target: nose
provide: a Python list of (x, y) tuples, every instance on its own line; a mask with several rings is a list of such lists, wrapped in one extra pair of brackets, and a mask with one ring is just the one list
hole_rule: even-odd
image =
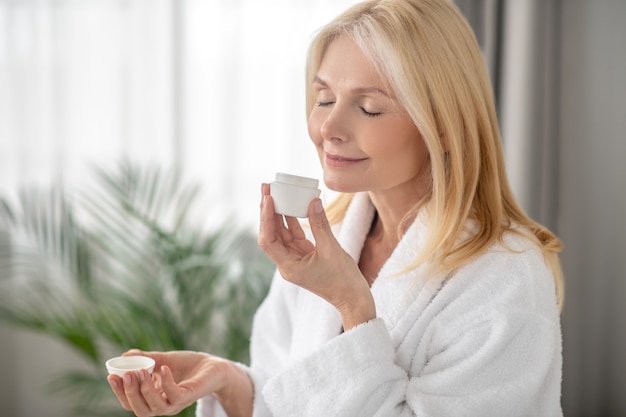
[(344, 141), (348, 140), (349, 134), (349, 121), (343, 109), (336, 103), (329, 111), (325, 113), (325, 116), (321, 122), (320, 129), (320, 134), (324, 140), (335, 141)]

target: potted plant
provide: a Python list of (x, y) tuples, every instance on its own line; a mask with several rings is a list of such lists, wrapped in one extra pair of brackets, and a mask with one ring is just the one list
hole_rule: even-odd
[[(95, 185), (84, 192), (66, 192), (60, 186), (46, 190), (22, 190), (15, 202), (0, 197), (0, 322), (48, 335), (69, 345), (90, 363), (89, 371), (69, 371), (53, 384), (61, 388), (60, 393), (72, 399), (74, 413), (81, 416), (129, 415), (116, 404), (111, 404), (112, 394), (106, 380), (105, 360), (132, 347), (147, 350), (169, 350), (186, 349), (207, 351), (246, 363), (248, 359), (248, 341), (252, 316), (267, 292), (273, 266), (256, 245), (256, 238), (249, 232), (235, 227), (232, 220), (222, 222), (219, 228), (209, 228), (194, 216), (200, 190), (197, 185), (184, 184), (179, 171), (137, 166), (124, 162), (112, 170), (96, 169)], [(191, 407), (178, 415), (194, 415)]]

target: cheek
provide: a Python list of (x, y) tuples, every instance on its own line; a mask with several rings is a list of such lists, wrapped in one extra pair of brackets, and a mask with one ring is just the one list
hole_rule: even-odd
[(313, 143), (317, 145), (321, 144), (323, 142), (320, 132), (321, 123), (318, 116), (317, 118), (314, 110), (310, 115), (307, 122), (307, 127), (309, 136)]
[(371, 141), (366, 152), (370, 155), (377, 155), (376, 161), (385, 167), (378, 166), (390, 172), (400, 172), (410, 176), (414, 175), (421, 170), (422, 166), (428, 157), (428, 152), (426, 147), (418, 132), (408, 131), (399, 129), (391, 131), (388, 137), (394, 139), (386, 141)]
[(404, 136), (404, 132), (393, 131), (395, 129), (385, 129), (383, 135), (377, 135), (370, 140), (362, 141), (362, 148), (369, 156), (377, 156), (383, 160), (392, 162), (395, 159), (404, 159), (406, 158), (415, 151), (415, 143), (416, 139), (412, 136), (411, 138)]
[(313, 111), (310, 116), (307, 123), (307, 128), (309, 137), (316, 149), (321, 162), (323, 159), (323, 138), (320, 132), (321, 122), (320, 124), (319, 117), (315, 117), (315, 112)]

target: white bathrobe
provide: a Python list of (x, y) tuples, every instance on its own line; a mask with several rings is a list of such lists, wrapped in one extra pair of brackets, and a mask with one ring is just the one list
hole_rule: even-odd
[[(268, 295), (255, 316), (251, 342), (251, 367), (246, 367), (255, 387), (254, 417), (383, 417), (408, 416), (431, 417), (562, 417), (560, 402), (562, 357), (560, 321), (552, 275), (539, 250), (525, 238), (512, 234), (505, 237), (506, 245), (515, 252), (498, 245), (449, 277), (422, 277), (423, 268), (395, 275), (413, 260), (421, 245), (428, 225), (419, 217), (410, 228), (380, 272), (371, 289), (376, 304), (377, 318), (343, 333), (341, 319), (336, 309), (320, 298), (276, 276)], [(342, 224), (335, 229), (335, 235), (345, 250), (357, 260), (375, 212), (366, 194), (356, 194)], [(197, 415), (203, 417), (224, 416), (223, 410), (212, 396), (199, 400)]]

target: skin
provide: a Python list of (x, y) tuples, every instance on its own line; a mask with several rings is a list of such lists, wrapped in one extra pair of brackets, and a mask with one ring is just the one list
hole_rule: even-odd
[[(340, 36), (331, 43), (320, 66), (314, 86), (318, 104), (311, 112), (308, 122), (309, 135), (318, 153), (324, 173), (324, 181), (329, 188), (341, 192), (368, 192), (378, 214), (367, 238), (359, 262), (355, 262), (341, 247), (333, 235), (321, 202), (318, 198), (309, 205), (308, 219), (316, 243), (307, 240), (298, 218), (275, 214), (268, 184), (262, 184), (262, 198), (260, 212), (259, 245), (274, 262), (285, 279), (324, 298), (340, 312), (345, 331), (375, 318), (377, 310), (369, 287), (399, 241), (398, 227), (407, 213), (427, 193), (430, 173), (428, 153), (417, 128), (398, 103), (385, 80), (371, 68), (367, 59), (354, 42)], [(153, 376), (142, 370), (137, 374), (128, 371), (123, 377), (109, 375), (108, 382), (123, 408), (141, 417), (176, 414), (202, 397), (213, 393), (229, 416), (251, 417), (254, 392), (249, 376), (233, 362), (204, 353), (183, 351), (161, 353), (130, 350), (127, 355), (146, 355), (156, 360)]]

